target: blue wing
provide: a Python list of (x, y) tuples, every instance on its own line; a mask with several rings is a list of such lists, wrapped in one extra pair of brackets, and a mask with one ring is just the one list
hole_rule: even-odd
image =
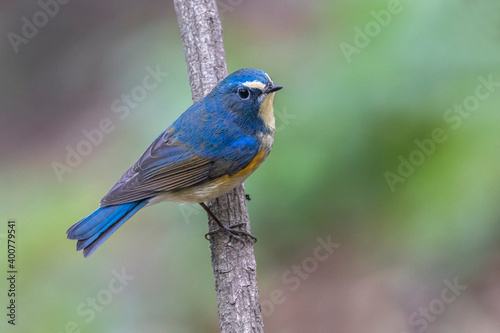
[(252, 136), (245, 136), (232, 140), (225, 140), (226, 144), (210, 151), (210, 155), (203, 152), (204, 147), (194, 147), (177, 139), (175, 127), (171, 126), (155, 140), (138, 161), (126, 172), (105, 197), (101, 201), (101, 207), (126, 203), (152, 198), (159, 193), (178, 190), (205, 183), (225, 175), (230, 175), (239, 171), (251, 162), (258, 152), (260, 145)]

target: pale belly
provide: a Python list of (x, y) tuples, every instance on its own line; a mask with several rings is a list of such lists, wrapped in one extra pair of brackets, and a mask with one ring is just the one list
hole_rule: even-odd
[(216, 198), (228, 192), (244, 181), (252, 173), (248, 173), (245, 177), (235, 177), (227, 178), (227, 176), (223, 177), (222, 178), (203, 185), (192, 187), (177, 191), (163, 193), (151, 199), (148, 204), (149, 205), (155, 204), (164, 201), (182, 202), (197, 203), (206, 202)]

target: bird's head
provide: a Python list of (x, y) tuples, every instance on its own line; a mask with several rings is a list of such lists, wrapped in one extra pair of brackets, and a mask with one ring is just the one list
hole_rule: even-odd
[(282, 86), (274, 85), (269, 76), (261, 70), (244, 68), (232, 73), (219, 83), (212, 92), (214, 98), (229, 112), (231, 117), (236, 121), (247, 126), (252, 125), (256, 126), (259, 122), (266, 128), (274, 132), (275, 126), (273, 107), (274, 92), (283, 88)]

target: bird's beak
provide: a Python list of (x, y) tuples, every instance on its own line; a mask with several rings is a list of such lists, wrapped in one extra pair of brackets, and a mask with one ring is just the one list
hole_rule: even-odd
[(265, 93), (267, 94), (278, 91), (279, 90), (283, 88), (283, 86), (277, 85), (271, 85), (266, 89)]

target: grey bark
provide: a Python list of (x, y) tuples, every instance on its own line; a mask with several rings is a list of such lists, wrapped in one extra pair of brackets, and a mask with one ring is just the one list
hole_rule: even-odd
[[(222, 333), (263, 332), (263, 325), (256, 278), (256, 265), (252, 241), (244, 237), (244, 242), (229, 237), (223, 232), (210, 237), (210, 245), (217, 297), (220, 326)], [(215, 0), (174, 0), (175, 7), (179, 23), (190, 81), (193, 101), (197, 101), (203, 97), (219, 82), (227, 75), (225, 56), (220, 19), (218, 14)], [(208, 203), (208, 206), (223, 224), (231, 226), (241, 224), (240, 230), (250, 231), (249, 218), (246, 203), (244, 186), (241, 184), (228, 193)], [(213, 230), (218, 227), (212, 219), (208, 217), (209, 230)]]

